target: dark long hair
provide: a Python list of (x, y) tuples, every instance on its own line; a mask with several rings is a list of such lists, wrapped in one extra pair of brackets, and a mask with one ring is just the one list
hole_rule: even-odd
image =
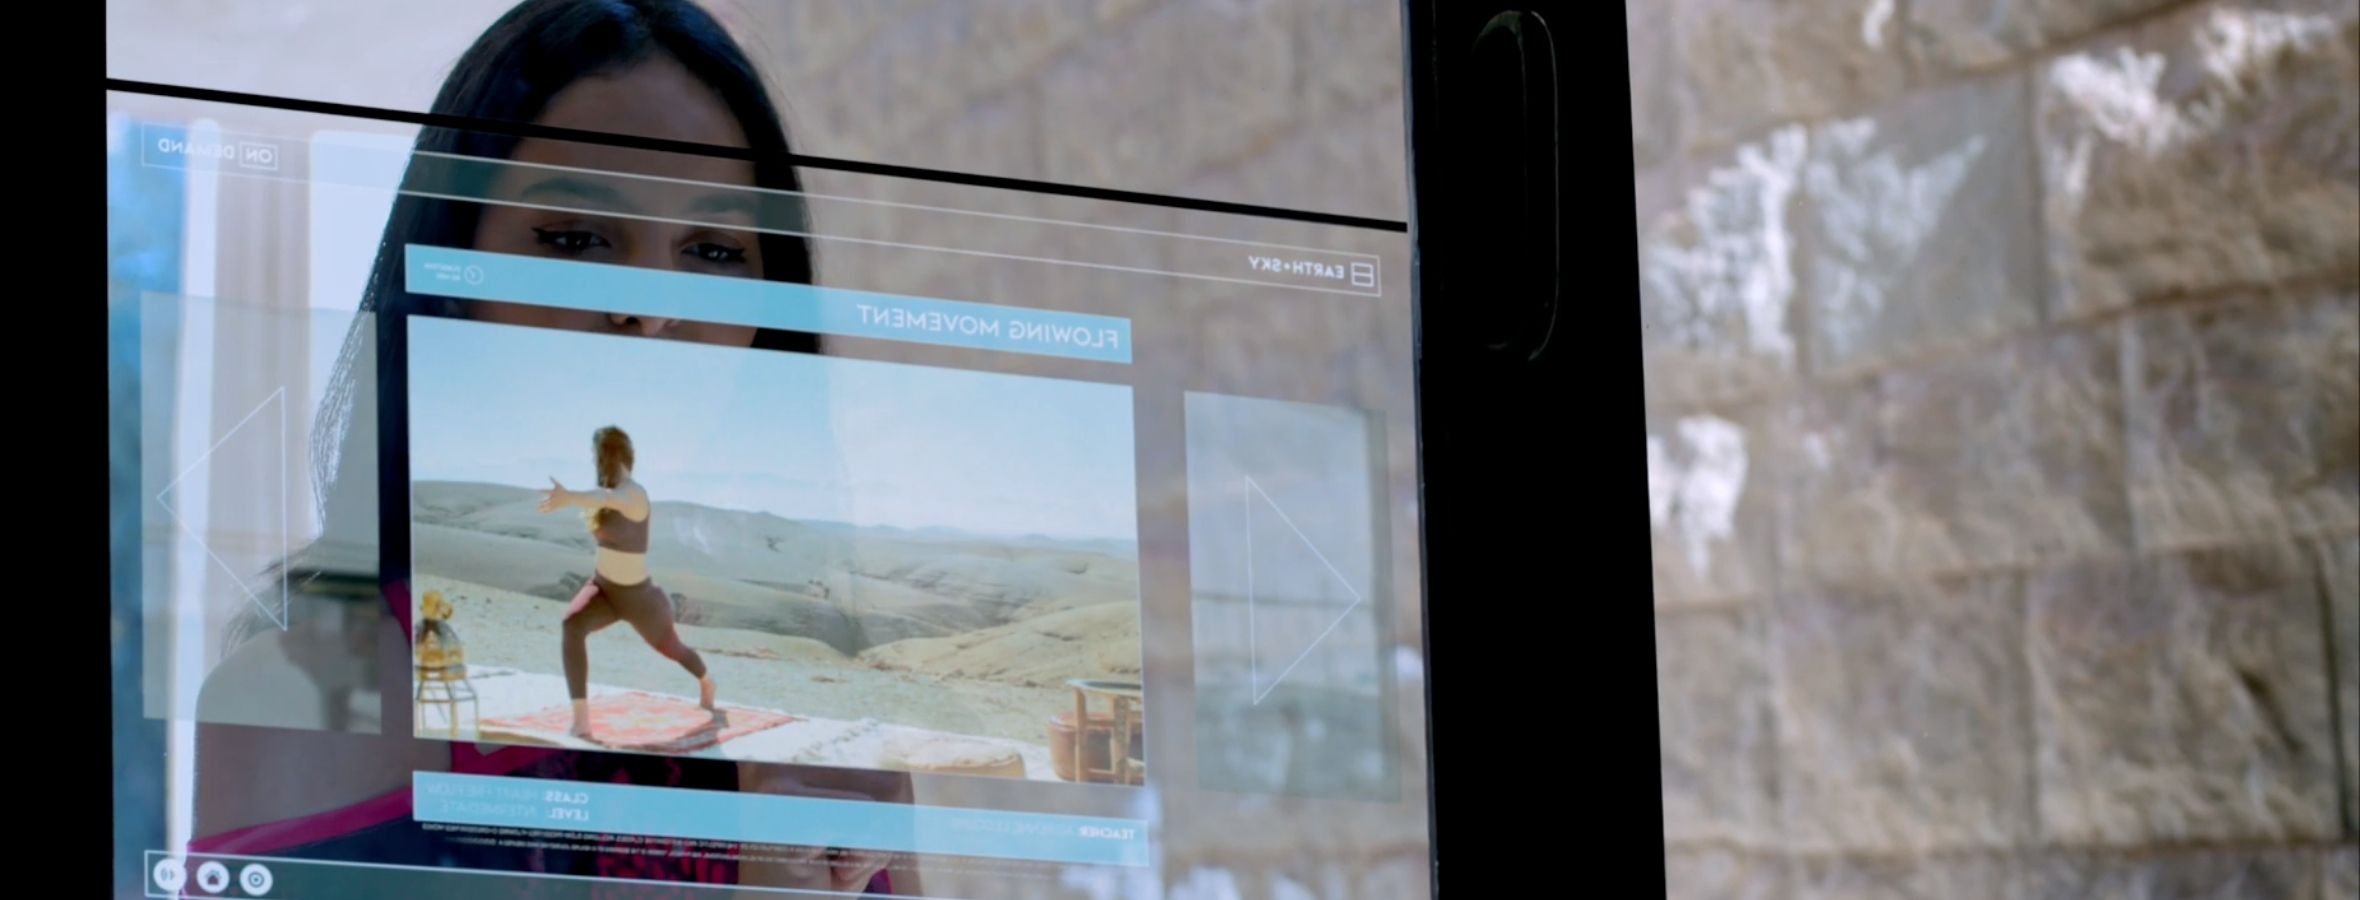
[[(597, 429), (593, 436), (593, 446), (597, 485), (610, 490), (620, 487), (626, 471), (635, 465), (635, 452), (630, 436), (619, 427), (610, 425)], [(597, 517), (598, 524), (605, 525), (617, 510), (606, 508), (600, 510)]]
[[(617, 73), (659, 57), (676, 62), (714, 92), (738, 121), (753, 157), (755, 187), (800, 192), (783, 117), (750, 57), (714, 16), (690, 0), (524, 0), (488, 28), (458, 60), (430, 108), (433, 114), (486, 124), (480, 129), (424, 127), (414, 151), (496, 160), (510, 159), (521, 139), (502, 125), (532, 124), (560, 92), (584, 79)], [(372, 364), (368, 354), (404, 359), (406, 314), (456, 315), (462, 311), (457, 301), (411, 294), (405, 287), (406, 246), (472, 247), (481, 218), (481, 204), (403, 192), (396, 197), (358, 308), (362, 312), (341, 350), (312, 438), (315, 492), (330, 539), (339, 527), (338, 505), (352, 506), (357, 490), (374, 490), (380, 502), (407, 502), (406, 466), (356, 460), (351, 440), (362, 437), (395, 448), (407, 447), (406, 422), (379, 412), (407, 407), (402, 367)], [(774, 231), (806, 232), (799, 221), (758, 235), (765, 280), (810, 283), (815, 277), (814, 255), (807, 239)], [(820, 349), (817, 335), (763, 329), (754, 338), (757, 348), (808, 352)], [(357, 389), (363, 378), (375, 379), (374, 403)], [(345, 523), (344, 527), (376, 529), (375, 520)], [(419, 174), (415, 156), (406, 183)], [(251, 633), (239, 627), (232, 643)]]

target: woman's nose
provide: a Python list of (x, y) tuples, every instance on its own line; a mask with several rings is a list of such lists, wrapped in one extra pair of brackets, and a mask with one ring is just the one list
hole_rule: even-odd
[(669, 329), (678, 320), (667, 318), (610, 314), (608, 317), (611, 324), (618, 329), (636, 333), (642, 336), (656, 336)]

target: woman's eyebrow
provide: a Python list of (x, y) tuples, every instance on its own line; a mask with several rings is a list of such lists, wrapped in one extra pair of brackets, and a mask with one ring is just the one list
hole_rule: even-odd
[(689, 204), (688, 212), (703, 215), (733, 213), (753, 217), (758, 216), (762, 206), (760, 200), (749, 192), (737, 191), (706, 194), (696, 198)]
[[(642, 214), (642, 210), (615, 187), (600, 180), (573, 175), (559, 174), (533, 181), (518, 191), (517, 199), (526, 202), (537, 202), (629, 216)], [(759, 220), (766, 208), (777, 201), (754, 191), (732, 189), (712, 191), (690, 198), (684, 209), (671, 214), (696, 217), (730, 215)]]
[(580, 178), (568, 176), (555, 176), (529, 184), (519, 192), (519, 200), (560, 202), (569, 200), (605, 211), (627, 214), (636, 212), (620, 193), (608, 186)]

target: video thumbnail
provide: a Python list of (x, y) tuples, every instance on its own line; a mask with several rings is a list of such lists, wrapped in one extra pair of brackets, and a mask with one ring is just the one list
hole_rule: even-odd
[(419, 737), (1040, 780), (1140, 782), (1144, 775), (1135, 461), (1130, 387), (421, 317), (410, 322), (409, 378), (415, 730)]

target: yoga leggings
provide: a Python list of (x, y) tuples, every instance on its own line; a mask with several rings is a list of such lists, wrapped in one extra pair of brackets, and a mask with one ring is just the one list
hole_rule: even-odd
[(632, 585), (621, 585), (597, 575), (593, 581), (599, 594), (563, 622), (563, 666), (570, 698), (579, 700), (587, 698), (588, 676), (587, 637), (619, 620), (629, 623), (653, 649), (683, 666), (692, 675), (701, 679), (707, 674), (702, 658), (682, 641), (675, 629), (671, 599), (649, 579)]

